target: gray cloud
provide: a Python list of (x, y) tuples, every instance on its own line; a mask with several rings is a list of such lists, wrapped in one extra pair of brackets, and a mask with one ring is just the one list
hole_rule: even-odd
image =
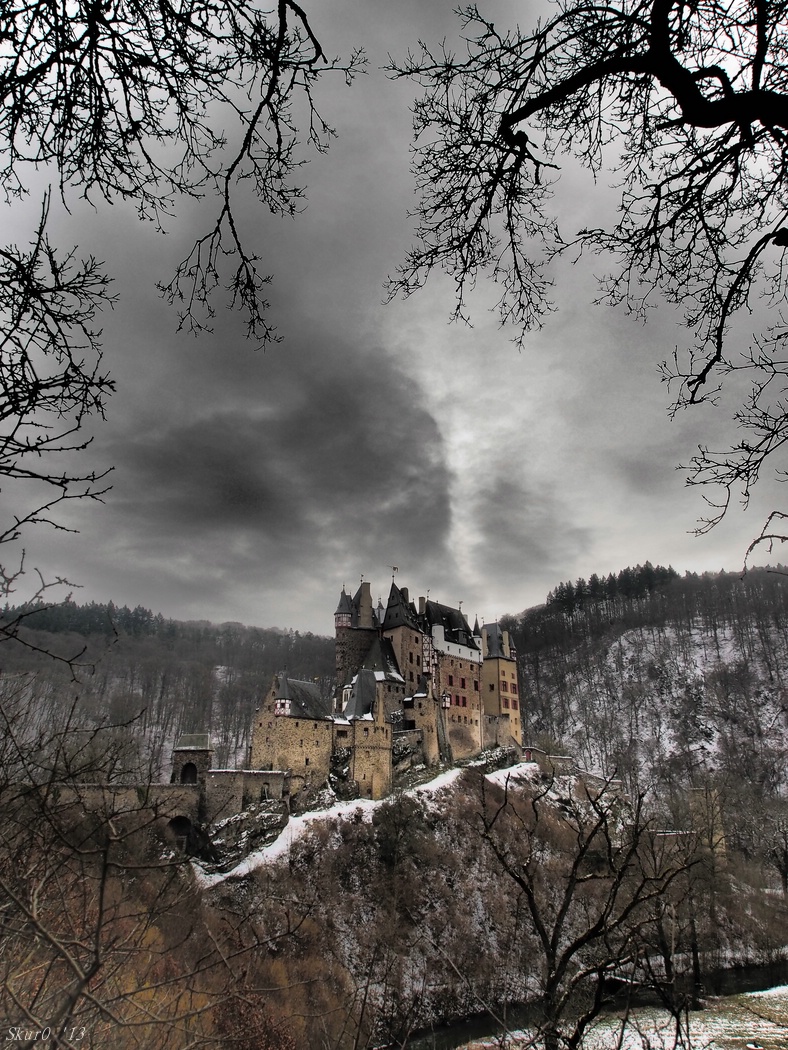
[[(310, 207), (292, 223), (275, 220), (247, 199), (239, 202), (239, 218), (272, 281), (270, 315), (286, 342), (257, 354), (244, 342), (242, 320), (219, 310), (215, 333), (196, 340), (175, 333), (176, 317), (156, 296), (153, 282), (166, 279), (214, 214), (206, 201), (181, 202), (165, 239), (125, 210), (75, 205), (71, 217), (59, 215), (63, 240), (105, 258), (122, 300), (104, 319), (107, 362), (119, 385), (89, 456), (91, 467), (116, 466), (106, 505), (74, 506), (63, 517), (80, 535), (39, 531), (30, 535), (29, 562), (84, 583), (80, 598), (145, 604), (172, 616), (231, 619), (329, 631), (338, 588), (363, 574), (385, 593), (390, 564), (398, 564), (402, 584), (490, 616), (538, 602), (558, 581), (652, 559), (692, 568), (735, 566), (757, 524), (736, 519), (701, 545), (686, 536), (702, 506), (673, 470), (702, 440), (714, 444), (718, 432), (708, 412), (666, 422), (666, 395), (655, 366), (682, 338), (669, 311), (656, 311), (645, 328), (618, 311), (590, 307), (597, 290), (589, 267), (555, 267), (558, 310), (518, 356), (483, 308), (496, 300), (494, 290), (480, 281), (474, 329), (445, 325), (453, 303), (451, 281), (439, 277), (409, 301), (382, 308), (383, 282), (403, 256), (412, 235), (405, 211), (412, 202), (407, 150), (414, 85), (387, 80), (380, 68), (388, 51), (403, 55), (419, 36), (433, 42), (458, 32), (452, 1), (351, 4), (338, 0), (315, 10), (315, 28), (331, 54), (361, 42), (370, 49), (370, 75), (349, 91), (340, 83), (318, 87), (324, 110), (341, 134), (329, 153), (304, 170)], [(564, 195), (568, 231), (587, 223), (589, 200), (597, 213), (601, 192), (568, 174)], [(7, 234), (24, 242), (24, 202), (5, 217), (20, 227)]]
[(249, 573), (258, 583), (293, 580), (305, 571), (325, 574), (326, 562), (344, 563), (352, 550), (353, 569), (389, 558), (391, 551), (419, 550), (421, 558), (443, 559), (450, 521), (449, 474), (438, 424), (424, 406), (418, 386), (386, 354), (323, 344), (318, 355), (291, 350), (290, 364), (281, 367), (259, 357), (260, 370), (271, 382), (259, 385), (254, 397), (239, 391), (237, 408), (191, 408), (186, 419), (172, 408), (157, 422), (116, 434), (103, 450), (116, 466), (115, 488), (105, 513), (105, 536), (139, 574), (168, 573), (174, 564), (177, 578), (209, 577), (225, 593), (249, 585)]
[[(584, 526), (575, 506), (563, 504), (552, 485), (528, 487), (526, 481), (511, 471), (492, 475), (479, 490), (473, 509), (474, 534), (477, 538), (472, 546), (472, 558), (475, 570), (482, 580), (494, 579), (504, 581), (508, 576), (516, 588), (524, 577), (537, 586), (561, 576), (568, 562), (586, 555), (593, 545), (593, 529)], [(511, 593), (507, 596), (516, 603), (516, 598)]]

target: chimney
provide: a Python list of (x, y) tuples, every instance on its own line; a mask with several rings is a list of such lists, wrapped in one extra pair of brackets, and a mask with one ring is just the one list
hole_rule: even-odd
[(423, 596), (419, 596), (419, 615), (424, 617), (426, 610), (426, 598)]
[(509, 632), (505, 630), (502, 632), (503, 642), (503, 653), (506, 658), (511, 658), (511, 650)]
[(409, 602), (409, 593), (408, 589), (403, 587), (400, 590), (403, 600), (407, 605)]
[(371, 590), (371, 585), (367, 580), (361, 583), (361, 590), (359, 603), (358, 624), (359, 628), (373, 628), (373, 623)]

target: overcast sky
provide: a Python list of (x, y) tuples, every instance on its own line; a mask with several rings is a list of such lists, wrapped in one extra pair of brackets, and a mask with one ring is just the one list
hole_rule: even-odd
[[(340, 134), (330, 152), (307, 167), (309, 208), (294, 221), (274, 219), (257, 206), (243, 209), (244, 223), (272, 274), (271, 317), (285, 341), (259, 354), (245, 341), (239, 317), (217, 315), (214, 334), (197, 339), (175, 332), (177, 318), (157, 297), (154, 281), (167, 279), (190, 239), (210, 222), (211, 206), (185, 205), (164, 238), (120, 205), (95, 212), (76, 205), (70, 219), (59, 218), (60, 234), (105, 260), (116, 281), (120, 304), (103, 319), (106, 360), (119, 387), (90, 452), (91, 467), (115, 467), (106, 504), (75, 507), (65, 521), (79, 533), (28, 533), (28, 563), (82, 585), (74, 599), (140, 604), (179, 619), (202, 618), (330, 633), (340, 588), (355, 589), (362, 574), (385, 600), (394, 564), (399, 584), (487, 620), (539, 603), (558, 582), (646, 562), (672, 564), (677, 570), (736, 569), (775, 492), (767, 492), (746, 515), (736, 511), (705, 539), (690, 535), (703, 503), (676, 469), (702, 442), (714, 446), (724, 433), (725, 415), (704, 408), (670, 422), (656, 366), (685, 338), (669, 310), (656, 311), (644, 327), (620, 311), (590, 305), (596, 290), (589, 269), (555, 271), (557, 311), (520, 354), (487, 310), (496, 295), (484, 286), (473, 299), (474, 328), (448, 325), (452, 287), (439, 277), (409, 301), (383, 306), (384, 283), (412, 241), (407, 210), (414, 200), (408, 153), (413, 85), (391, 82), (380, 69), (388, 51), (401, 56), (421, 38), (434, 42), (456, 31), (452, 1), (332, 2), (319, 5), (315, 26), (328, 54), (366, 47), (370, 72), (350, 90), (338, 81), (321, 89), (323, 107)], [(580, 228), (610, 200), (604, 186), (570, 175), (562, 191), (564, 229)], [(17, 208), (9, 225), (21, 241), (29, 215)]]

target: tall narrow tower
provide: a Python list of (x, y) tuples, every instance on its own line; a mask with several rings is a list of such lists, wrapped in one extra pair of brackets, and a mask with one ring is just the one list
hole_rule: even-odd
[(335, 614), (335, 652), (336, 684), (337, 690), (340, 695), (343, 686), (348, 683), (352, 675), (363, 662), (364, 657), (378, 636), (377, 619), (373, 609), (370, 584), (363, 580), (354, 597), (350, 598), (343, 587)]

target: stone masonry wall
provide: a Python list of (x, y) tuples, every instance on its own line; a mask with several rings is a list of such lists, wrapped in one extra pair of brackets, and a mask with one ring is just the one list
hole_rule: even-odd
[(436, 722), (436, 718), (441, 716), (439, 704), (432, 696), (413, 696), (412, 707), (405, 712), (407, 718), (413, 721), (416, 729), (422, 732), (422, 745), (425, 765), (430, 766), (438, 763), (440, 756)]
[(360, 798), (380, 799), (391, 793), (392, 783), (392, 728), (389, 724), (381, 725), (369, 720), (358, 720), (351, 723), (351, 737), (352, 745), (350, 771), (350, 778), (357, 782)]
[(333, 722), (329, 719), (313, 720), (273, 714), (272, 705), (257, 712), (253, 731), (251, 764), (253, 769), (292, 770), (294, 777), (303, 778), (304, 786), (318, 785), (328, 778), (332, 748)]

